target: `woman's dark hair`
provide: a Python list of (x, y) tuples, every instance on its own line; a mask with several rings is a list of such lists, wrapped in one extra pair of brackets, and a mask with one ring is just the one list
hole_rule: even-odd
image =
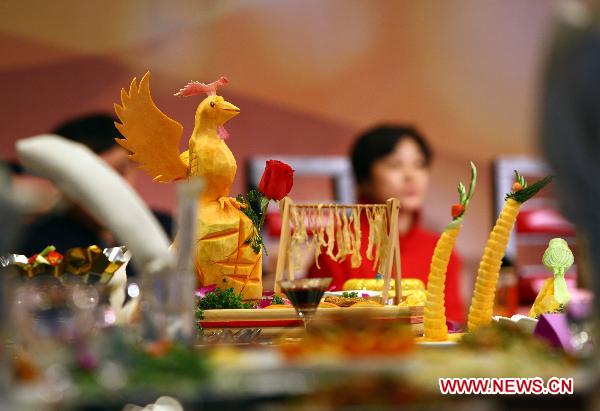
[(57, 126), (51, 133), (62, 136), (70, 140), (81, 143), (89, 148), (93, 151), (98, 154), (102, 153), (118, 145), (114, 139), (121, 137), (114, 124), (116, 118), (109, 114), (101, 113), (90, 114), (70, 119)]
[(430, 147), (422, 135), (414, 128), (409, 126), (391, 125), (380, 125), (368, 130), (360, 135), (357, 139), (351, 151), (351, 160), (355, 179), (358, 184), (370, 181), (372, 165), (378, 160), (390, 154), (399, 142), (406, 139), (411, 139), (418, 145), (425, 159), (425, 163), (428, 167), (432, 160), (433, 154)]

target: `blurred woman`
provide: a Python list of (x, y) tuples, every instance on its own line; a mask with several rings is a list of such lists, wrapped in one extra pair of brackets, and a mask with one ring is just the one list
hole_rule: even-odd
[[(399, 199), (401, 205), (399, 223), (402, 274), (403, 278), (418, 278), (426, 284), (432, 256), (439, 234), (425, 229), (421, 224), (421, 211), (429, 184), (432, 150), (423, 137), (415, 128), (391, 125), (375, 127), (359, 136), (351, 152), (351, 159), (359, 196), (359, 203), (385, 203), (387, 199), (394, 197)], [(366, 249), (368, 241), (368, 229), (362, 229), (362, 263), (360, 267), (352, 268), (350, 258), (338, 263), (323, 253), (319, 258), (319, 269), (315, 264), (309, 271), (309, 277), (333, 277), (332, 284), (340, 291), (345, 281), (352, 278), (374, 278), (376, 274), (372, 261), (366, 258)], [(446, 281), (446, 316), (449, 321), (463, 323), (464, 309), (460, 294), (460, 281), (461, 263), (459, 257), (453, 252), (448, 267)], [(367, 224), (364, 218), (363, 225)]]

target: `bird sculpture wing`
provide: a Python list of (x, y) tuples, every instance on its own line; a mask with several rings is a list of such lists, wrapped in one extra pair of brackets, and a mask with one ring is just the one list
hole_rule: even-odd
[(130, 159), (141, 164), (140, 168), (144, 170), (157, 182), (166, 182), (186, 178), (188, 174), (188, 165), (185, 156), (180, 155), (179, 146), (183, 130), (182, 125), (169, 117), (158, 109), (152, 99), (149, 86), (150, 72), (146, 73), (137, 85), (134, 77), (128, 93), (125, 89), (121, 89), (121, 105), (114, 104), (115, 111), (120, 121), (114, 123), (124, 138), (115, 141), (130, 152)]

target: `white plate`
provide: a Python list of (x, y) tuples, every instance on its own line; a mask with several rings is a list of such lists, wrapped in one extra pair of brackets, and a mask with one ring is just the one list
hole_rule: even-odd
[(505, 323), (515, 323), (518, 327), (524, 331), (532, 334), (539, 320), (523, 315), (517, 315), (512, 316), (511, 318), (500, 316), (493, 316), (492, 319), (500, 323), (504, 322)]

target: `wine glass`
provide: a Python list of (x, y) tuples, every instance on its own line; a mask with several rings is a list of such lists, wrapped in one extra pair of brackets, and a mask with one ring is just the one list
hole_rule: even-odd
[(287, 280), (283, 280), (279, 282), (281, 289), (292, 303), (298, 315), (303, 321), (305, 328), (313, 317), (317, 309), (321, 299), (324, 293), (328, 288), (332, 280), (331, 278), (303, 278), (305, 279)]

